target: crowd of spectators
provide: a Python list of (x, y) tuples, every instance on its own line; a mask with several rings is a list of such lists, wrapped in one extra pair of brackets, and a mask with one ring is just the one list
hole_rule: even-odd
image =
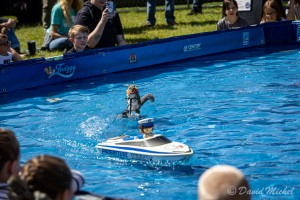
[[(67, 163), (61, 158), (50, 155), (38, 155), (28, 160), (22, 167), (20, 163), (21, 157), (20, 148), (20, 144), (15, 134), (12, 130), (0, 129), (0, 200), (70, 200), (74, 198), (74, 195), (83, 196), (87, 199), (104, 200), (104, 199), (117, 200), (118, 198), (107, 197), (91, 193), (84, 191), (80, 191), (84, 184), (84, 176), (78, 171), (70, 169)], [(232, 166), (226, 165), (218, 165), (212, 167), (204, 172), (199, 178), (198, 187), (198, 199), (203, 200), (251, 200), (250, 192), (237, 193), (231, 193), (230, 189), (234, 187), (237, 191), (241, 188), (251, 191), (249, 184), (243, 173), (238, 169)]]
[[(45, 29), (45, 35), (41, 50), (48, 50), (52, 51), (57, 50), (69, 53), (84, 49), (89, 49), (118, 46), (127, 44), (121, 20), (119, 14), (116, 10), (109, 12), (106, 7), (106, 0), (42, 0), (42, 24)], [(286, 12), (281, 0), (262, 0), (262, 10), (260, 23), (299, 19), (300, 15), (300, 0), (290, 0), (289, 7)], [(0, 18), (0, 25), (1, 33), (8, 36), (9, 44), (4, 41), (0, 45), (0, 64), (8, 63), (12, 61), (17, 61), (23, 59), (20, 55), (20, 43), (15, 33), (16, 20), (9, 18)], [(239, 15), (238, 9), (238, 4), (236, 0), (224, 0), (222, 8), (222, 16), (216, 25), (217, 30), (233, 29), (247, 26), (251, 24), (244, 18)], [(80, 25), (85, 26), (88, 30), (88, 34), (87, 41), (76, 42), (76, 37), (69, 37), (69, 30), (75, 25)], [(168, 26), (173, 26), (177, 25), (174, 13), (175, 9), (174, 0), (165, 0), (165, 19)], [(145, 26), (155, 26), (156, 22), (156, 0), (147, 0), (147, 16)], [(186, 15), (196, 15), (202, 13), (203, 0), (193, 0), (192, 10)], [(7, 51), (4, 47), (9, 46)], [(81, 47), (77, 46), (81, 43)]]
[(61, 51), (65, 49), (70, 49), (72, 48), (72, 44), (69, 39), (68, 36), (68, 32), (73, 25), (78, 12), (83, 7), (83, 3), (82, 0), (58, 0), (56, 4), (53, 7), (51, 13), (51, 23), (50, 27), (46, 30), (46, 33), (42, 47), (45, 50), (59, 50)]
[(20, 144), (15, 134), (12, 130), (0, 129), (0, 200), (70, 200), (77, 195), (81, 197), (81, 199), (86, 199), (105, 200), (103, 199), (117, 200), (117, 199), (94, 194), (84, 191), (80, 191), (85, 182), (83, 174), (79, 171), (70, 169), (67, 163), (61, 158), (50, 155), (39, 155), (28, 160), (22, 167), (20, 163), (21, 157), (20, 148)]
[[(106, 0), (91, 0), (84, 3), (82, 0), (43, 0), (43, 26), (46, 31), (45, 40), (43, 46), (45, 50), (63, 50), (67, 49), (67, 53), (79, 52), (88, 49), (118, 46), (127, 44), (119, 14), (117, 11), (109, 12), (106, 6)], [(84, 182), (80, 173), (71, 170), (63, 159), (48, 155), (41, 155), (31, 159), (25, 163), (21, 171), (20, 162), (20, 146), (13, 131), (0, 129), (0, 199), (37, 199), (72, 199), (74, 195), (80, 188), (76, 187), (72, 187), (73, 182), (80, 180), (81, 186)], [(233, 166), (215, 166), (203, 173), (199, 180), (198, 196), (200, 200), (211, 199), (250, 199), (250, 195), (246, 192), (245, 196), (228, 194), (228, 188), (234, 186), (235, 188), (244, 187), (249, 189), (249, 184), (242, 172), (234, 167)], [(16, 24), (16, 20), (9, 18), (0, 18), (0, 64), (10, 63), (8, 62), (23, 60), (20, 56), (20, 44), (14, 30)], [(299, 19), (300, 15), (300, 0), (291, 0), (287, 14), (286, 14), (281, 0), (264, 0), (263, 4), (260, 23), (274, 22), (278, 21)], [(249, 25), (246, 19), (239, 16), (238, 11), (238, 4), (236, 0), (224, 0), (222, 8), (222, 17), (217, 24), (217, 30), (223, 30), (244, 27)], [(156, 22), (155, 14), (156, 10), (156, 5), (155, 0), (147, 0), (147, 18), (145, 26), (154, 26)], [(174, 0), (166, 0), (165, 15), (167, 25), (172, 26), (176, 25), (174, 14)], [(202, 5), (201, 0), (193, 0), (193, 5), (191, 10), (188, 15), (202, 14)]]

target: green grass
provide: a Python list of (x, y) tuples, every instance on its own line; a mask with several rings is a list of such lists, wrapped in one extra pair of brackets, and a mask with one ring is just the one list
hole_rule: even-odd
[[(159, 39), (171, 37), (196, 33), (208, 32), (216, 30), (216, 23), (221, 17), (221, 10), (220, 3), (208, 3), (204, 5), (203, 14), (188, 16), (187, 14), (190, 9), (185, 5), (176, 5), (175, 15), (178, 25), (171, 27), (167, 26), (165, 22), (164, 12), (163, 7), (157, 7), (157, 11), (156, 16), (157, 22), (154, 27), (143, 27), (146, 19), (146, 12), (145, 8), (122, 8), (118, 9), (124, 29), (126, 41), (130, 44), (133, 44), (159, 38)], [(16, 33), (21, 43), (21, 52), (27, 52), (27, 40), (35, 40), (38, 48), (40, 48), (42, 44), (45, 32), (42, 26), (38, 24), (34, 25), (27, 25), (16, 28)], [(32, 57), (26, 55), (24, 59), (28, 59), (36, 57), (48, 57), (60, 55), (64, 52), (56, 51), (57, 52), (38, 51), (36, 55)]]

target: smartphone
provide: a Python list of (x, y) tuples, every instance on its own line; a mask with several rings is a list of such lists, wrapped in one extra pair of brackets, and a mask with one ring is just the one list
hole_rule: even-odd
[(113, 13), (114, 9), (114, 2), (112, 1), (107, 1), (106, 4), (106, 8), (108, 8), (108, 13)]

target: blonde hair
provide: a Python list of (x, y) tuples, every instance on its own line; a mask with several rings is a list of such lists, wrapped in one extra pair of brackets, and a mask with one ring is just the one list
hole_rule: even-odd
[(87, 27), (80, 25), (75, 25), (71, 27), (68, 33), (69, 38), (74, 38), (75, 34), (80, 33), (78, 32), (85, 33), (89, 34), (89, 31)]
[[(10, 130), (4, 130), (0, 128), (0, 171), (1, 171), (5, 163), (9, 161), (13, 161), (18, 159), (20, 155), (20, 146), (18, 141), (16, 137), (14, 132)], [(0, 34), (1, 39), (3, 35), (7, 37), (6, 35), (2, 34)]]
[(72, 24), (71, 13), (71, 8), (73, 8), (76, 12), (77, 14), (78, 12), (83, 6), (83, 1), (81, 0), (73, 0), (72, 5), (69, 4), (69, 1), (71, 0), (58, 0), (59, 3), (63, 12), (64, 17), (66, 20), (67, 24)]
[(282, 17), (283, 18), (286, 16), (284, 16), (280, 7), (280, 6), (277, 1), (273, 0), (267, 0), (264, 5), (262, 11), (263, 12), (262, 21), (266, 21), (266, 15), (265, 10), (269, 8), (271, 8), (275, 10), (277, 14), (277, 21), (280, 21)]
[[(198, 183), (198, 199), (205, 200), (250, 200), (251, 198), (249, 193), (250, 187), (245, 177), (241, 171), (236, 168), (232, 166), (226, 165), (217, 165), (205, 171), (201, 176)], [(245, 190), (241, 195), (240, 192), (242, 189)]]
[[(58, 195), (62, 193), (66, 190), (71, 190), (71, 186), (72, 176), (71, 172), (69, 168), (63, 159), (57, 157), (46, 155), (40, 155), (30, 160), (24, 164), (22, 173), (19, 180), (16, 178), (10, 182), (11, 190), (9, 194), (11, 200), (18, 199), (18, 200), (25, 199), (34, 199), (34, 193), (38, 192), (43, 194), (54, 200)], [(30, 198), (27, 196), (31, 196)]]

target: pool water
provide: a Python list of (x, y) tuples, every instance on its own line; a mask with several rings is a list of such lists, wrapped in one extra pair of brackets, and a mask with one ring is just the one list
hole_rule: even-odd
[[(292, 47), (285, 50), (280, 47), (250, 49), (179, 62), (136, 70), (30, 89), (2, 95), (0, 101), (0, 126), (14, 130), (21, 144), (22, 163), (39, 154), (48, 154), (63, 157), (73, 169), (81, 170), (87, 180), (83, 190), (107, 196), (131, 199), (180, 200), (188, 200), (197, 199), (197, 184), (199, 176), (208, 168), (217, 164), (228, 164), (236, 166), (243, 171), (250, 183), (254, 199), (298, 199), (300, 195), (300, 71), (300, 54), (299, 49)], [(161, 133), (171, 139), (189, 145), (195, 152), (189, 161), (176, 163), (161, 163), (156, 164), (105, 157), (99, 154), (95, 148), (96, 143), (124, 133), (131, 135), (139, 134), (136, 120), (116, 119), (116, 115), (122, 112), (126, 106), (125, 98), (126, 84), (136, 84), (142, 96), (151, 92), (156, 98), (154, 103), (146, 102), (141, 110), (142, 117), (153, 117), (155, 121), (154, 133)]]

